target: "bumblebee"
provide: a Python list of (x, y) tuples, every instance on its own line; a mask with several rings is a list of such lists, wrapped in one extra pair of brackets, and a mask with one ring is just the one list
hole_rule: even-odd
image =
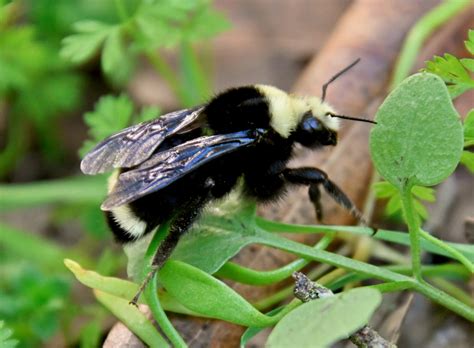
[[(356, 61), (331, 79), (323, 88), (323, 98), (294, 96), (269, 85), (253, 85), (229, 89), (217, 95), (204, 105), (166, 114), (157, 119), (129, 127), (99, 143), (82, 161), (81, 168), (85, 174), (95, 174), (117, 169), (109, 179), (108, 196), (101, 207), (105, 212), (108, 223), (117, 240), (123, 243), (130, 243), (149, 233), (162, 223), (170, 221), (170, 231), (157, 250), (152, 265), (153, 273), (160, 268), (169, 257), (183, 234), (187, 232), (208, 203), (227, 196), (241, 180), (243, 195), (259, 202), (270, 202), (282, 197), (289, 186), (304, 185), (309, 187), (309, 198), (314, 203), (318, 219), (322, 219), (322, 210), (320, 202), (320, 186), (336, 201), (360, 220), (362, 216), (352, 202), (322, 170), (310, 167), (288, 168), (287, 164), (292, 157), (295, 143), (313, 149), (337, 145), (338, 117), (373, 122), (339, 115), (324, 100), (326, 89), (329, 83), (353, 66)], [(132, 302), (136, 303), (139, 293)]]

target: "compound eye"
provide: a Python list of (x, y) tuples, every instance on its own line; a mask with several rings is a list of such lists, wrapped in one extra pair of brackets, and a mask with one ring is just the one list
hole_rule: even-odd
[(295, 140), (304, 146), (312, 148), (315, 148), (322, 145), (335, 145), (337, 141), (337, 136), (335, 132), (330, 130), (324, 126), (322, 122), (308, 113), (304, 117), (295, 133)]
[(311, 115), (309, 114), (304, 117), (302, 124), (301, 122), (301, 129), (305, 132), (311, 133), (311, 134), (316, 132), (322, 129), (322, 126), (320, 122), (315, 118)]

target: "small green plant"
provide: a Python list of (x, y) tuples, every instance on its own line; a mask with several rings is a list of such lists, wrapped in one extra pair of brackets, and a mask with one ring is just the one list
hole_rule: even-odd
[[(438, 75), (447, 85), (450, 94), (453, 99), (466, 92), (469, 90), (474, 89), (474, 80), (471, 75), (474, 71), (474, 59), (470, 58), (464, 58), (460, 59), (448, 53), (446, 53), (443, 57), (435, 56), (432, 61), (427, 61), (425, 71)], [(466, 49), (470, 54), (474, 55), (474, 30), (469, 30), (468, 34), (468, 38), (465, 42)]]
[[(56, 177), (64, 172), (65, 147), (60, 142), (60, 118), (81, 110), (84, 86), (93, 96), (97, 82), (91, 80), (91, 70), (98, 55), (102, 58), (105, 77), (117, 88), (126, 84), (133, 75), (134, 68), (142, 56), (148, 59), (159, 75), (168, 81), (182, 103), (195, 104), (210, 93), (210, 66), (201, 62), (201, 57), (207, 52), (195, 50), (194, 43), (213, 36), (228, 26), (225, 18), (212, 8), (210, 1), (153, 1), (107, 0), (91, 3), (87, 0), (70, 1), (0, 0), (0, 113), (7, 116), (5, 138), (1, 138), (0, 177), (15, 180), (15, 165), (33, 148), (44, 172), (39, 177)], [(0, 211), (4, 212), (39, 206), (50, 203), (49, 227), (60, 231), (66, 226), (80, 224), (84, 233), (79, 242), (72, 248), (59, 247), (56, 242), (0, 223), (0, 247), (2, 274), (0, 285), (1, 301), (7, 301), (1, 306), (0, 319), (7, 320), (21, 346), (46, 344), (51, 337), (62, 334), (68, 345), (98, 346), (106, 323), (106, 312), (100, 304), (78, 305), (71, 295), (73, 279), (60, 261), (68, 255), (106, 275), (115, 273), (124, 263), (124, 254), (104, 248), (112, 239), (98, 206), (106, 191), (106, 177), (88, 178), (69, 177), (63, 179), (17, 184), (0, 185)], [(97, 103), (95, 111), (85, 114), (85, 123), (90, 126), (90, 141), (85, 143), (82, 151), (111, 133), (134, 123), (157, 117), (160, 111), (155, 107), (146, 107), (134, 114), (135, 105), (123, 94), (119, 96), (103, 96)], [(170, 53), (172, 49), (179, 49), (179, 64), (175, 70), (161, 55)], [(101, 35), (103, 40), (90, 50), (95, 38)], [(71, 22), (78, 30), (71, 34)], [(37, 156), (37, 147), (43, 156)], [(20, 264), (15, 259), (26, 260)]]
[[(447, 271), (466, 279), (474, 270), (474, 247), (442, 242), (420, 228), (421, 218), (427, 214), (421, 203), (414, 198), (433, 200), (433, 191), (427, 187), (439, 183), (451, 174), (460, 162), (465, 142), (461, 120), (451, 102), (451, 96), (442, 79), (430, 73), (415, 74), (401, 82), (387, 98), (377, 113), (377, 124), (371, 133), (371, 152), (376, 167), (389, 183), (380, 183), (377, 190), (393, 200), (392, 209), (402, 211), (409, 230), (409, 235), (382, 230), (374, 237), (411, 245), (412, 266), (402, 265), (378, 267), (340, 255), (324, 251), (333, 239), (335, 230), (369, 235), (370, 229), (359, 227), (302, 226), (281, 224), (256, 217), (254, 204), (238, 202), (233, 206), (219, 206), (219, 213), (207, 214), (196, 229), (183, 239), (175, 252), (145, 293), (145, 299), (164, 333), (174, 346), (186, 345), (167, 318), (163, 310), (224, 320), (249, 327), (242, 339), (242, 345), (263, 327), (277, 325), (267, 344), (277, 347), (282, 337), (291, 342), (319, 342), (327, 346), (341, 337), (339, 329), (340, 313), (330, 317), (315, 330), (302, 327), (295, 331), (295, 323), (317, 315), (321, 304), (301, 304), (295, 300), (277, 310), (266, 313), (260, 312), (279, 302), (289, 292), (284, 289), (282, 297), (276, 296), (251, 304), (212, 275), (248, 284), (259, 285), (273, 284), (289, 277), (291, 273), (307, 265), (309, 261), (317, 261), (346, 271), (342, 275), (327, 277), (326, 286), (336, 291), (355, 281), (372, 278), (382, 281), (369, 290), (384, 292), (412, 289), (421, 293), (469, 320), (474, 320), (474, 314), (470, 307), (473, 302), (460, 288), (450, 295), (432, 286), (426, 279), (434, 274), (440, 275)], [(253, 243), (260, 244), (286, 251), (302, 258), (280, 269), (264, 272), (248, 269), (228, 261), (242, 248)], [(130, 299), (138, 288), (136, 284), (113, 278), (104, 278), (96, 273), (84, 270), (76, 263), (69, 260), (66, 264), (81, 282), (95, 289), (97, 298), (111, 311), (117, 310), (111, 301), (105, 301), (102, 292), (121, 298), (121, 303)], [(148, 246), (142, 245), (128, 252), (130, 276), (138, 283), (148, 271), (151, 259), (157, 247), (168, 231), (168, 227), (165, 223), (157, 231)], [(119, 317), (148, 344), (162, 344), (162, 337), (148, 335), (136, 325), (135, 320), (143, 320), (135, 308), (123, 306)], [(274, 232), (313, 233), (327, 233), (314, 248), (277, 236)], [(449, 257), (456, 262), (438, 266), (422, 265), (420, 256), (422, 249)], [(353, 329), (348, 329), (347, 334), (367, 323), (367, 316), (354, 319)], [(365, 309), (370, 308), (368, 315), (378, 306), (375, 302), (366, 304)], [(346, 310), (358, 304), (349, 300), (342, 306)], [(342, 292), (350, 299), (351, 292)], [(315, 278), (322, 274), (315, 271)], [(324, 277), (318, 280), (324, 283)]]
[(14, 348), (18, 345), (18, 341), (16, 339), (12, 338), (13, 332), (12, 330), (5, 326), (5, 325), (4, 321), (0, 321), (0, 346), (6, 348)]
[(0, 154), (0, 179), (5, 178), (19, 160), (32, 144), (27, 143), (25, 135), (32, 127), (37, 135), (40, 148), (49, 161), (60, 158), (62, 154), (58, 145), (57, 121), (60, 116), (65, 115), (79, 105), (82, 78), (71, 69), (70, 65), (60, 59), (53, 43), (42, 40), (41, 31), (32, 24), (20, 24), (22, 16), (22, 4), (16, 1), (5, 4), (0, 0), (0, 108), (9, 112), (4, 148)]
[(149, 107), (143, 108), (139, 114), (133, 116), (134, 104), (125, 94), (117, 97), (109, 95), (101, 98), (97, 103), (94, 111), (84, 114), (84, 120), (89, 128), (90, 139), (86, 140), (79, 152), (81, 157), (90, 150), (96, 144), (110, 135), (117, 132), (130, 125), (146, 121), (158, 117), (160, 110), (156, 107)]
[[(133, 71), (139, 54), (145, 56), (156, 71), (168, 84), (179, 100), (181, 104), (186, 106), (195, 105), (211, 94), (211, 85), (208, 78), (209, 74), (192, 44), (214, 36), (229, 26), (223, 16), (212, 8), (209, 0), (201, 0), (181, 2), (172, 0), (152, 1), (143, 1), (136, 4), (119, 0), (115, 3), (119, 18), (118, 22), (112, 23), (94, 20), (83, 20), (75, 23), (74, 28), (76, 33), (64, 39), (61, 52), (61, 56), (74, 63), (83, 63), (94, 57), (100, 52), (102, 70), (109, 78), (117, 83), (125, 83)], [(163, 58), (162, 51), (175, 47), (180, 47), (178, 72)]]
[[(413, 62), (405, 57), (415, 57), (420, 43), (432, 30), (466, 6), (467, 2), (448, 1), (422, 18), (412, 31), (421, 30), (425, 36), (413, 35), (419, 42), (402, 53), (393, 85), (397, 86), (377, 113), (378, 124), (371, 135), (372, 157), (377, 168), (387, 181), (378, 185), (378, 192), (388, 198), (393, 211), (403, 211), (410, 234), (380, 229), (374, 237), (373, 251), (386, 265), (376, 266), (350, 257), (350, 248), (345, 246), (333, 252), (326, 251), (342, 231), (354, 237), (371, 235), (373, 231), (365, 227), (335, 226), (306, 226), (269, 221), (256, 216), (254, 203), (231, 199), (209, 211), (196, 228), (183, 238), (173, 255), (150, 285), (141, 300), (149, 306), (162, 332), (173, 346), (182, 347), (186, 344), (168, 320), (165, 311), (229, 321), (248, 328), (241, 339), (242, 347), (264, 327), (275, 326), (268, 345), (277, 347), (281, 337), (293, 342), (315, 342), (328, 345), (364, 326), (380, 302), (380, 293), (410, 289), (420, 293), (468, 320), (474, 321), (472, 298), (449, 281), (454, 280), (467, 281), (473, 272), (474, 250), (473, 246), (439, 241), (420, 228), (421, 218), (427, 213), (419, 200), (433, 200), (432, 186), (446, 178), (462, 160), (471, 155), (466, 149), (474, 143), (472, 110), (463, 127), (450, 99), (451, 87), (446, 88), (444, 82), (457, 84), (456, 93), (470, 85), (456, 63), (450, 63), (442, 72), (449, 75), (449, 66), (456, 66), (456, 80), (443, 80), (428, 72), (404, 79)], [(130, 76), (139, 54), (145, 56), (155, 69), (167, 82), (183, 105), (195, 105), (210, 92), (209, 75), (191, 42), (208, 37), (223, 29), (227, 23), (209, 5), (209, 1), (181, 2), (172, 0), (132, 2), (117, 0), (113, 4), (117, 15), (77, 21), (74, 34), (62, 40), (62, 56), (71, 62), (82, 64), (100, 54), (102, 70), (116, 84), (125, 83)], [(120, 264), (117, 254), (103, 253), (99, 261), (93, 262), (82, 248), (65, 249), (2, 224), (0, 238), (2, 248), (35, 262), (43, 269), (57, 270), (59, 261), (66, 258), (65, 264), (79, 281), (92, 289), (98, 302), (118, 318), (149, 346), (166, 347), (168, 343), (139, 310), (129, 305), (157, 247), (168, 231), (168, 226), (164, 223), (149, 241), (127, 252), (131, 281), (109, 276)], [(97, 208), (105, 193), (105, 178), (73, 178), (38, 183), (0, 186), (0, 210), (15, 209), (43, 204), (67, 204), (57, 219), (80, 212), (85, 228), (94, 236), (103, 235), (103, 223)], [(85, 121), (90, 131), (90, 139), (83, 145), (82, 154), (94, 143), (129, 124), (156, 117), (160, 111), (153, 108), (137, 109), (127, 96), (102, 96), (93, 111), (86, 114)], [(302, 303), (295, 299), (280, 307), (273, 308), (292, 295), (292, 287), (283, 287), (279, 292), (251, 303), (225, 284), (224, 279), (256, 286), (272, 285), (287, 280), (292, 273), (309, 265), (309, 278), (341, 294), (330, 300)], [(294, 254), (298, 259), (280, 268), (269, 271), (257, 271), (229, 261), (242, 249), (251, 244), (260, 244)], [(92, 346), (97, 345), (103, 326), (104, 313), (98, 306), (91, 306), (80, 312), (88, 316), (88, 324), (70, 341)], [(77, 310), (69, 299), (69, 280), (64, 288), (56, 287), (54, 280), (41, 278), (39, 273), (40, 280), (32, 283), (40, 289), (53, 287), (42, 300), (46, 304), (58, 298), (63, 306)], [(319, 233), (323, 237), (313, 246), (296, 243), (279, 233)], [(420, 251), (446, 256), (450, 261), (439, 265), (421, 264)], [(179, 64), (176, 71), (163, 58), (163, 50), (169, 47), (179, 48)], [(412, 260), (391, 247), (379, 241), (412, 246)], [(324, 322), (313, 322), (319, 327), (298, 325), (320, 316), (321, 306), (329, 312)], [(439, 289), (429, 283), (435, 277), (446, 279), (449, 286)], [(374, 285), (364, 285), (352, 290), (347, 289), (369, 278)], [(440, 149), (435, 161), (425, 155), (434, 148)], [(341, 320), (349, 311), (356, 313), (348, 324)], [(56, 317), (45, 324), (50, 328), (58, 321)], [(8, 336), (0, 327), (0, 338)], [(472, 32), (467, 45), (472, 46)], [(19, 337), (15, 326), (15, 337)]]

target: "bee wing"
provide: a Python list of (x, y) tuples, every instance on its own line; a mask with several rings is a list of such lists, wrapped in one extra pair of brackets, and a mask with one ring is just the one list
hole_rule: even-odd
[(181, 110), (164, 115), (157, 119), (141, 123), (127, 128), (107, 138), (101, 142), (82, 159), (81, 166), (82, 172), (86, 174), (94, 174), (103, 173), (114, 168), (129, 168), (140, 164), (148, 159), (165, 138), (175, 134), (193, 129), (199, 126), (198, 119), (204, 106), (194, 108)]
[(135, 169), (126, 172), (121, 174), (113, 190), (109, 195), (101, 207), (104, 210), (109, 210), (113, 208), (133, 201), (143, 196), (159, 190), (167, 186), (188, 173), (209, 162), (219, 157), (256, 142), (261, 134), (263, 134), (263, 130), (260, 129), (256, 130), (250, 130), (221, 135), (204, 136), (188, 141), (173, 148), (156, 153), (148, 160)]

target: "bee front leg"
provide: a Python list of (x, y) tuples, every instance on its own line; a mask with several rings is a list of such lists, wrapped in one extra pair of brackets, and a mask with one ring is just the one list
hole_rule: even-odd
[(283, 171), (282, 175), (287, 182), (294, 184), (309, 185), (309, 193), (310, 199), (315, 205), (317, 215), (320, 214), (322, 218), (322, 208), (320, 202), (320, 197), (319, 186), (322, 186), (329, 195), (340, 205), (348, 210), (358, 221), (360, 223), (367, 226), (367, 224), (362, 214), (355, 205), (339, 187), (335, 183), (330, 180), (325, 172), (317, 168), (306, 167), (292, 169), (288, 168)]
[(315, 208), (316, 217), (317, 221), (322, 222), (323, 220), (323, 211), (321, 201), (321, 193), (318, 184), (311, 184), (308, 191), (309, 197)]
[(209, 198), (209, 194), (211, 187), (205, 187), (209, 189), (209, 192), (197, 196), (187, 204), (183, 208), (175, 217), (171, 223), (169, 233), (161, 243), (155, 253), (151, 264), (151, 268), (139, 288), (136, 294), (130, 302), (130, 304), (137, 306), (138, 301), (141, 294), (145, 289), (148, 284), (169, 258), (176, 247), (180, 239), (191, 227), (193, 223), (198, 217)]

